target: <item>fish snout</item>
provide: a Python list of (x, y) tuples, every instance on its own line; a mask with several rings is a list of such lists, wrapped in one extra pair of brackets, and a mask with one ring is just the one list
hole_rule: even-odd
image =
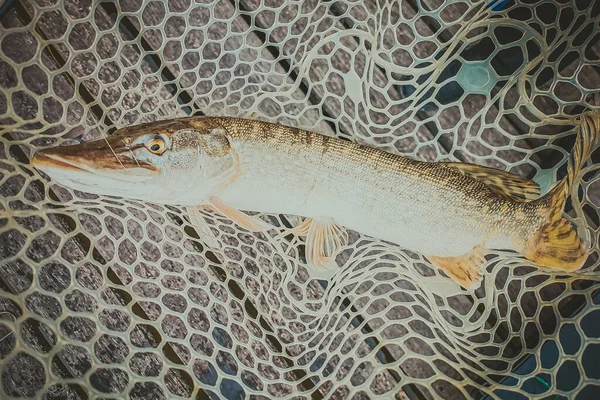
[(117, 143), (109, 143), (109, 140), (100, 140), (84, 143), (72, 145), (51, 147), (37, 151), (31, 160), (32, 165), (37, 168), (70, 169), (81, 169), (89, 171), (104, 169), (119, 169), (123, 168), (115, 149)]
[(62, 151), (60, 146), (55, 148), (51, 148), (39, 150), (36, 152), (30, 161), (32, 166), (38, 169), (43, 170), (54, 168), (77, 170), (81, 170), (81, 161), (76, 157), (70, 156)]
[(42, 171), (64, 172), (83, 171), (90, 173), (104, 175), (131, 175), (142, 177), (152, 176), (159, 172), (159, 168), (149, 162), (134, 158), (129, 148), (117, 138), (109, 138), (105, 140), (100, 140), (79, 144), (63, 146), (58, 146), (37, 151), (31, 159), (32, 166)]

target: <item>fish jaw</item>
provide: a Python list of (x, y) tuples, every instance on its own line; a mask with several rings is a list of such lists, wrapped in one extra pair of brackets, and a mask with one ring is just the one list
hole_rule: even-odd
[[(129, 149), (129, 139), (117, 136), (89, 142), (66, 146), (59, 146), (40, 150), (33, 156), (32, 163), (34, 167), (47, 168), (79, 169), (102, 175), (124, 174), (131, 175), (139, 174), (138, 169), (145, 169), (151, 172), (157, 172), (158, 168), (150, 163), (139, 160), (134, 160)], [(149, 175), (149, 172), (142, 175)]]
[(124, 151), (123, 146), (114, 139), (112, 144), (107, 141), (101, 140), (87, 143), (69, 146), (62, 146), (40, 150), (31, 158), (31, 165), (49, 176), (57, 183), (66, 187), (88, 193), (121, 196), (125, 197), (132, 192), (136, 184), (141, 184), (159, 176), (158, 168), (149, 163), (129, 158), (119, 154)]
[(112, 176), (120, 180), (135, 181), (144, 180), (158, 172), (158, 168), (149, 163), (122, 156), (123, 151), (122, 146), (117, 147), (118, 143), (111, 145), (108, 141), (100, 140), (87, 143), (68, 146), (60, 146), (37, 151), (31, 161), (34, 167), (45, 172), (68, 171), (75, 173), (86, 173), (100, 175)]

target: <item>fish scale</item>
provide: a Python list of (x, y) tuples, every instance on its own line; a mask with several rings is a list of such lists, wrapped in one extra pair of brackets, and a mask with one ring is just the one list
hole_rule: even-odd
[[(482, 182), (449, 169), (442, 164), (425, 163), (379, 151), (336, 138), (329, 138), (310, 132), (256, 121), (220, 119), (220, 123), (232, 134), (232, 147), (238, 154), (243, 165), (242, 176), (220, 195), (224, 201), (236, 208), (268, 213), (273, 212), (314, 217), (331, 217), (347, 228), (398, 244), (414, 251), (442, 256), (457, 256), (463, 254), (485, 240), (497, 227), (498, 218), (504, 220), (507, 226), (517, 226), (514, 215), (509, 214), (498, 217), (495, 213), (506, 201), (493, 194)], [(263, 154), (278, 154), (267, 160)], [(469, 191), (476, 192), (478, 196), (468, 196)], [(259, 192), (259, 196), (250, 195), (254, 191)], [(508, 236), (513, 232), (505, 231), (503, 235)]]

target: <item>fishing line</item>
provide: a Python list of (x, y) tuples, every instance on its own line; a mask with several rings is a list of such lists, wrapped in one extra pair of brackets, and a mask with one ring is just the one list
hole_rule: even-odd
[(103, 138), (106, 143), (114, 156), (117, 160), (123, 169), (125, 169), (124, 165), (122, 163), (116, 154), (114, 150), (110, 144), (106, 135), (104, 134), (103, 133)]
[(132, 157), (136, 163), (138, 167), (142, 168), (141, 167), (132, 149), (131, 148), (129, 141), (127, 141), (126, 146), (125, 144), (127, 150), (131, 153)]

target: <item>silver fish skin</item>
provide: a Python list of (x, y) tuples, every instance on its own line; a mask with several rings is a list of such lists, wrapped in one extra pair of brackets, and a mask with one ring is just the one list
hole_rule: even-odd
[(346, 141), (279, 125), (256, 124), (253, 120), (220, 119), (219, 123), (231, 134), (231, 145), (239, 157), (242, 173), (238, 179), (215, 195), (233, 207), (243, 210), (300, 215), (315, 218), (332, 218), (345, 227), (381, 239), (396, 243), (402, 247), (424, 254), (443, 256), (460, 256), (481, 243), (515, 250), (511, 240), (538, 228), (542, 218), (526, 215), (527, 205), (504, 199), (479, 180), (441, 163), (430, 163), (417, 161)]

